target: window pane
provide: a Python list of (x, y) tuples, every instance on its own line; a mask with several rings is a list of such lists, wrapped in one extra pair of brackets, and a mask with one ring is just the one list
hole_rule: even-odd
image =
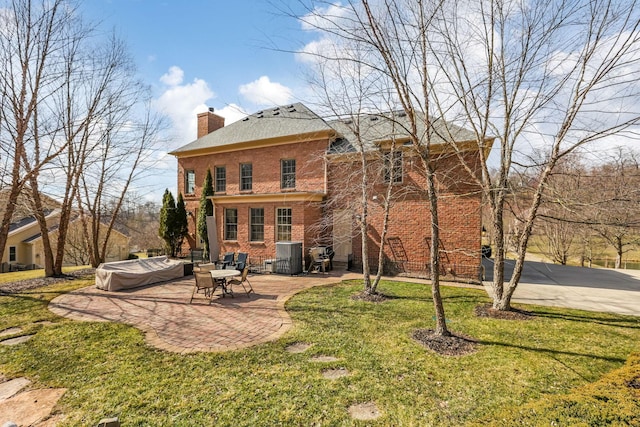
[(225, 211), (225, 227), (224, 240), (237, 240), (237, 209), (233, 208), (226, 208)]
[(240, 165), (241, 182), (241, 190), (252, 190), (252, 166), (253, 165), (250, 163)]
[(9, 246), (9, 262), (15, 262), (17, 259), (17, 255), (16, 248), (15, 246), (11, 246), (10, 248)]
[(386, 152), (384, 155), (384, 182), (387, 183), (391, 182), (396, 183), (401, 183), (402, 181), (403, 170), (402, 169), (402, 151), (395, 151), (393, 152)]
[(250, 208), (250, 241), (264, 241), (264, 208)]
[(288, 160), (281, 160), (281, 188), (295, 188), (295, 178), (296, 166), (295, 159), (290, 159)]
[(188, 194), (193, 194), (195, 191), (195, 171), (191, 170), (185, 172), (185, 193)]
[(292, 208), (277, 208), (276, 223), (277, 232), (276, 239), (278, 241), (291, 241), (292, 235)]
[(226, 192), (226, 169), (225, 165), (220, 167), (216, 167), (215, 170), (215, 191), (218, 192)]

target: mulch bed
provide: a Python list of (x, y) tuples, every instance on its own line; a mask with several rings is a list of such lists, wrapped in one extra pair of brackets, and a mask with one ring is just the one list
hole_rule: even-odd
[(351, 299), (355, 300), (376, 303), (381, 303), (391, 298), (379, 292), (374, 293), (370, 293), (365, 291), (359, 293), (351, 296)]
[(532, 320), (535, 316), (533, 313), (523, 310), (513, 308), (509, 311), (505, 311), (499, 310), (493, 308), (491, 303), (477, 305), (474, 310), (474, 314), (478, 317), (484, 317), (505, 320)]
[(454, 356), (459, 356), (471, 354), (476, 352), (478, 344), (473, 338), (460, 334), (452, 334), (448, 336), (436, 335), (432, 329), (417, 329), (412, 333), (412, 338), (416, 340), (429, 349), (441, 355)]
[(60, 277), (50, 277), (33, 279), (29, 279), (13, 282), (0, 284), (0, 294), (13, 294), (28, 290), (51, 285), (66, 281), (80, 279), (95, 273), (95, 269), (91, 268), (86, 269), (76, 270), (68, 273)]

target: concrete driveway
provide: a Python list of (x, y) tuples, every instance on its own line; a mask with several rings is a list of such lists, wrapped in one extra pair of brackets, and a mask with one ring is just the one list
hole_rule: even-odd
[[(640, 270), (621, 270), (564, 266), (554, 264), (532, 261), (526, 261), (521, 280), (514, 294), (513, 301), (522, 303), (573, 308), (595, 311), (640, 316)], [(493, 259), (484, 259), (483, 263), (485, 267), (485, 289), (491, 295), (491, 282), (493, 278)], [(515, 261), (507, 260), (505, 268), (505, 277), (510, 279)]]

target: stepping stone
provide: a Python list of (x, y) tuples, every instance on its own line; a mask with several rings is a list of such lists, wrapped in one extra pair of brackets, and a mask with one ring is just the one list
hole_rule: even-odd
[(13, 338), (2, 341), (0, 341), (0, 344), (5, 345), (7, 346), (20, 344), (25, 342), (32, 338), (35, 335), (24, 335), (17, 337)]
[(324, 378), (329, 379), (337, 379), (342, 377), (349, 376), (350, 374), (348, 370), (344, 368), (340, 368), (336, 369), (332, 369), (324, 370), (322, 373)]
[(22, 330), (22, 328), (18, 327), (13, 327), (4, 330), (0, 332), (0, 337), (5, 336), (16, 334), (21, 332)]
[(374, 402), (367, 402), (365, 403), (355, 404), (350, 406), (348, 410), (349, 414), (353, 419), (366, 421), (369, 420), (374, 420), (378, 418), (382, 415), (377, 407)]
[(19, 377), (0, 384), (0, 401), (8, 399), (16, 394), (25, 387), (31, 383), (27, 378)]
[(340, 359), (333, 356), (319, 355), (320, 356), (315, 356), (310, 359), (313, 362), (332, 362), (339, 361)]
[(303, 343), (295, 343), (286, 347), (286, 351), (290, 353), (302, 353), (309, 349), (312, 345), (313, 344)]
[(66, 389), (39, 389), (24, 392), (4, 401), (0, 402), (0, 420), (10, 420), (21, 426), (30, 426), (45, 419), (50, 416), (51, 412), (61, 396), (65, 393)]

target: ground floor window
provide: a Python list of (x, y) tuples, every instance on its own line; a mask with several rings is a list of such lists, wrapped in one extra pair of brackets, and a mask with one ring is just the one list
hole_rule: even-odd
[(276, 215), (276, 241), (291, 241), (292, 237), (292, 208), (277, 208)]
[(16, 247), (14, 246), (10, 246), (9, 249), (9, 262), (16, 262), (17, 258), (17, 254)]
[(238, 217), (236, 208), (225, 208), (225, 221), (224, 236), (224, 240), (237, 240)]
[(250, 241), (264, 241), (264, 208), (250, 208)]

